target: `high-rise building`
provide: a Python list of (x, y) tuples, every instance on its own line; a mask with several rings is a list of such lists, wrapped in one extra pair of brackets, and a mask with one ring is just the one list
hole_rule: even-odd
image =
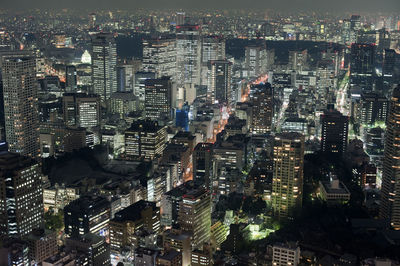
[(3, 85), (4, 103), (5, 123), (6, 139), (9, 145), (9, 151), (18, 153), (35, 158), (40, 154), (39, 146), (38, 103), (38, 90), (36, 80), (35, 61), (33, 57), (22, 56), (18, 57), (11, 56), (9, 57), (3, 57), (2, 66), (3, 66), (2, 73)]
[(29, 251), (29, 255), (30, 261), (36, 264), (40, 264), (46, 259), (55, 255), (58, 253), (57, 234), (55, 231), (51, 231), (46, 229), (36, 229), (23, 239), (28, 243)]
[(79, 238), (70, 238), (66, 239), (66, 249), (76, 251), (80, 256), (82, 264), (89, 265), (93, 265), (106, 266), (111, 265), (110, 252), (110, 247), (105, 238), (95, 234), (89, 233), (83, 235)]
[(265, 71), (266, 50), (264, 45), (256, 45), (254, 46), (247, 46), (245, 49), (245, 68), (248, 72), (248, 77), (255, 78), (257, 77)]
[(178, 215), (178, 223), (183, 231), (190, 233), (192, 237), (192, 249), (200, 248), (202, 245), (210, 240), (211, 218), (211, 197), (209, 191), (204, 189), (200, 188), (199, 189), (195, 189), (185, 194), (181, 203)]
[(231, 102), (231, 91), (232, 67), (232, 63), (228, 61), (224, 60), (220, 60), (216, 61), (210, 61), (210, 65), (209, 67), (210, 73), (209, 90), (209, 94), (212, 103), (218, 102), (219, 103), (225, 103), (227, 104)]
[(350, 64), (350, 85), (360, 87), (364, 90), (372, 90), (373, 86), (374, 71), (375, 55), (375, 44), (363, 43), (354, 43), (351, 45)]
[(157, 121), (143, 120), (139, 120), (132, 123), (130, 128), (125, 131), (125, 153), (127, 157), (142, 157), (148, 160), (152, 160), (157, 156), (161, 156), (165, 148), (165, 144), (167, 139), (166, 127), (158, 125)]
[(155, 72), (137, 72), (136, 71), (135, 76), (134, 95), (138, 97), (141, 102), (144, 102), (145, 100), (145, 81), (148, 79), (154, 79), (157, 77), (156, 76)]
[(0, 189), (2, 192), (0, 196), (0, 234), (11, 236), (24, 236), (30, 234), (34, 229), (41, 228), (43, 224), (43, 199), (42, 180), (39, 165), (33, 159), (14, 153), (0, 152)]
[(358, 33), (361, 29), (361, 19), (360, 15), (352, 15), (350, 19), (350, 43), (354, 43), (357, 39), (357, 35)]
[(388, 104), (389, 102), (387, 98), (380, 94), (375, 92), (370, 93), (362, 93), (360, 102), (361, 106), (361, 117), (360, 122), (364, 124), (372, 125), (376, 122), (380, 121), (385, 123), (388, 109)]
[(383, 164), (383, 172), (381, 194), (381, 205), (380, 214), (381, 218), (390, 220), (392, 226), (396, 229), (400, 229), (400, 147), (400, 86), (397, 86), (394, 90), (390, 101), (388, 115), (386, 123), (386, 127)]
[(172, 119), (172, 83), (170, 77), (163, 77), (158, 79), (147, 79), (145, 82), (145, 115), (147, 119), (156, 120), (161, 120), (163, 121)]
[(112, 93), (117, 91), (117, 53), (115, 40), (112, 34), (100, 33), (92, 37), (92, 71), (93, 93), (94, 93), (100, 96), (102, 101), (105, 101), (109, 99)]
[(98, 196), (88, 196), (83, 196), (78, 199), (71, 202), (66, 206), (64, 208), (64, 218), (65, 232), (69, 237), (79, 238), (88, 233), (96, 234), (102, 236), (107, 236), (108, 234), (109, 224), (111, 212), (111, 204), (106, 198)]
[(265, 134), (271, 132), (274, 112), (273, 103), (273, 89), (270, 83), (262, 84), (255, 85), (251, 87), (250, 101), (253, 105), (252, 109), (252, 122), (251, 129), (253, 133), (260, 134)]
[(138, 97), (134, 95), (131, 91), (128, 91), (124, 92), (116, 92), (111, 95), (111, 101), (110, 99), (111, 105), (111, 113), (113, 114), (117, 114), (122, 118), (123, 118), (133, 112), (137, 111), (139, 108), (139, 101)]
[(143, 63), (142, 67), (145, 72), (154, 72), (156, 75), (156, 79), (164, 76), (170, 76), (172, 80), (175, 80), (176, 74), (176, 39), (172, 38), (168, 36), (164, 37), (149, 39), (143, 41)]
[(334, 109), (332, 105), (329, 105), (327, 110), (322, 114), (320, 118), (321, 128), (321, 148), (322, 152), (327, 153), (333, 153), (342, 154), (346, 151), (348, 142), (348, 129), (349, 119), (347, 116), (343, 116), (340, 112)]
[(212, 179), (212, 168), (213, 164), (212, 160), (213, 156), (212, 153), (213, 143), (200, 143), (196, 145), (196, 146), (193, 152), (193, 179), (198, 180), (204, 182), (206, 188), (210, 188), (212, 182), (211, 177)]
[(201, 27), (198, 25), (181, 25), (176, 27), (176, 41), (177, 59), (176, 57), (177, 65), (177, 86), (181, 88), (185, 88), (184, 93), (184, 100), (190, 103), (196, 98), (196, 90), (195, 86), (200, 85), (201, 63), (201, 47), (202, 49), (201, 40)]
[(384, 52), (384, 57), (382, 69), (382, 73), (384, 77), (384, 78), (388, 78), (393, 77), (396, 60), (396, 51), (392, 49), (385, 49)]
[(276, 218), (281, 219), (291, 219), (294, 215), (302, 206), (303, 178), (304, 152), (304, 136), (298, 133), (281, 133), (276, 135), (274, 139), (273, 162), (272, 200), (273, 213)]
[(134, 244), (137, 231), (142, 229), (152, 233), (158, 233), (160, 229), (160, 209), (157, 207), (155, 202), (150, 202), (141, 200), (116, 213), (114, 218), (110, 222), (110, 237), (111, 249), (114, 251), (121, 252), (125, 248)]
[(66, 67), (66, 80), (65, 78), (66, 83), (65, 85), (67, 93), (68, 92), (76, 92), (77, 88), (77, 70), (75, 66), (71, 65), (67, 66)]
[(63, 96), (63, 110), (64, 122), (66, 126), (76, 126), (80, 127), (89, 128), (97, 126), (100, 124), (100, 98), (96, 95), (88, 95), (84, 93), (65, 93)]
[(225, 60), (226, 56), (225, 51), (225, 40), (223, 37), (219, 36), (203, 36), (202, 41), (202, 63), (208, 63), (209, 61), (218, 60)]

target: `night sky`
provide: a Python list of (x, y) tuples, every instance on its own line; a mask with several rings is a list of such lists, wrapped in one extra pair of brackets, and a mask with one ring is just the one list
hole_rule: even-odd
[(170, 8), (181, 8), (188, 9), (192, 8), (201, 9), (207, 9), (252, 8), (266, 8), (275, 9), (279, 11), (289, 11), (296, 12), (296, 10), (335, 11), (391, 11), (395, 12), (400, 11), (400, 0), (200, 0), (146, 0), (148, 1), (139, 0), (70, 0), (0, 0), (0, 8), (13, 8), (18, 9), (41, 8), (58, 9), (67, 7), (80, 9), (81, 8), (106, 9), (127, 8), (131, 9), (142, 8), (151, 8), (155, 9)]

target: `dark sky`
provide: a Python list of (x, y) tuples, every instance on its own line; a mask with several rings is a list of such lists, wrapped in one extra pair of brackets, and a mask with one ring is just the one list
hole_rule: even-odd
[(194, 8), (211, 9), (216, 8), (220, 9), (235, 8), (270, 8), (279, 11), (290, 11), (294, 12), (298, 9), (306, 10), (325, 11), (391, 11), (396, 12), (400, 11), (400, 0), (0, 0), (0, 7), (17, 9), (42, 8), (47, 8), (56, 9), (67, 7), (83, 8), (104, 9), (127, 8), (131, 9), (138, 8), (185, 8), (183, 9)]

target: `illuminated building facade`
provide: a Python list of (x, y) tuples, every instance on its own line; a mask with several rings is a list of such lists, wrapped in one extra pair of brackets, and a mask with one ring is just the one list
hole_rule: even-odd
[(73, 201), (67, 205), (64, 209), (64, 218), (65, 232), (68, 236), (77, 238), (81, 237), (85, 234), (90, 233), (96, 234), (102, 236), (108, 236), (109, 228), (109, 224), (111, 212), (111, 204), (106, 198), (98, 196), (83, 196), (78, 199)]
[(222, 104), (223, 103), (227, 104), (231, 102), (231, 95), (232, 63), (228, 61), (222, 60), (217, 61), (210, 61), (210, 72), (211, 72), (210, 76), (209, 89), (210, 87), (209, 95), (210, 93), (212, 104), (217, 102)]
[(100, 98), (95, 95), (88, 95), (84, 93), (65, 93), (63, 96), (63, 111), (64, 121), (67, 126), (75, 126), (87, 128), (97, 127), (100, 123)]
[(147, 79), (145, 82), (145, 115), (147, 119), (156, 120), (168, 120), (172, 119), (172, 83), (169, 77), (164, 77), (157, 79)]
[(161, 156), (165, 148), (165, 144), (167, 136), (166, 127), (162, 126), (159, 126), (157, 122), (148, 120), (140, 120), (133, 122), (130, 128), (125, 131), (125, 153), (127, 157), (142, 157), (146, 159), (151, 160), (157, 156)]
[(397, 86), (394, 90), (389, 105), (388, 117), (386, 122), (385, 145), (383, 163), (383, 170), (381, 194), (381, 205), (380, 214), (381, 218), (390, 220), (392, 226), (396, 229), (400, 229), (400, 86)]
[(174, 80), (176, 73), (176, 59), (177, 55), (176, 50), (176, 39), (167, 37), (161, 37), (156, 39), (144, 40), (143, 43), (143, 62), (142, 67), (145, 72), (153, 72), (156, 74), (156, 78), (160, 78), (164, 76), (169, 76)]
[(199, 188), (200, 189), (195, 189), (185, 194), (181, 203), (178, 215), (178, 223), (183, 231), (190, 233), (192, 237), (192, 249), (199, 248), (205, 243), (210, 240), (211, 218), (211, 197), (209, 192), (205, 189)]
[(304, 150), (304, 136), (298, 133), (280, 133), (275, 136), (274, 142), (273, 159), (274, 157), (273, 168), (272, 195), (272, 201), (273, 215), (279, 219), (289, 219), (293, 218), (295, 211), (301, 208), (302, 204), (303, 180)]
[(35, 229), (40, 228), (43, 224), (43, 200), (42, 179), (39, 166), (33, 159), (13, 153), (0, 152), (0, 190), (2, 191), (0, 201), (0, 234), (11, 236), (24, 236), (29, 234)]
[(18, 153), (35, 158), (40, 154), (38, 114), (38, 87), (36, 82), (35, 59), (31, 57), (13, 56), (8, 57), (3, 57), (2, 66), (3, 89), (4, 103), (5, 125), (6, 139), (9, 145), (9, 151)]
[(93, 93), (99, 95), (102, 101), (108, 100), (113, 92), (117, 92), (117, 52), (115, 40), (112, 34), (100, 33), (92, 37), (92, 71)]
[(274, 112), (273, 95), (273, 89), (270, 83), (260, 84), (252, 86), (251, 90), (250, 101), (252, 104), (252, 120), (251, 131), (256, 134), (263, 134), (270, 133), (272, 129), (272, 125)]
[(340, 112), (334, 109), (333, 106), (329, 105), (328, 108), (320, 118), (321, 124), (321, 150), (325, 153), (342, 154), (346, 151), (348, 142), (348, 129), (349, 119), (347, 116), (343, 116)]

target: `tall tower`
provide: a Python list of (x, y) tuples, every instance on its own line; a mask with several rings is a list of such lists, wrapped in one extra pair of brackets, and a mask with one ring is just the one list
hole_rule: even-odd
[(116, 68), (117, 64), (117, 56), (116, 45), (115, 40), (112, 34), (106, 33), (102, 33), (95, 35), (92, 39), (92, 69), (93, 91), (96, 94), (100, 96), (102, 101), (108, 101), (112, 93), (117, 91), (117, 72)]
[(375, 52), (375, 44), (354, 43), (351, 45), (350, 72), (350, 84), (353, 86), (358, 86), (365, 90), (372, 90), (373, 78), (374, 74)]
[(144, 72), (154, 72), (157, 78), (164, 76), (170, 76), (172, 80), (175, 80), (176, 72), (176, 39), (168, 37), (160, 37), (160, 38), (144, 40), (143, 43), (143, 64), (142, 64)]
[(381, 195), (381, 203), (380, 216), (384, 219), (389, 219), (393, 227), (398, 230), (400, 229), (400, 84), (394, 90), (390, 102), (388, 115), (386, 123), (385, 144), (383, 163), (383, 171)]
[(191, 191), (185, 194), (179, 208), (178, 217), (178, 223), (183, 231), (188, 232), (192, 235), (192, 249), (200, 248), (202, 245), (210, 240), (211, 218), (211, 197), (209, 192), (203, 188), (199, 188)]
[(75, 66), (71, 65), (67, 66), (66, 67), (66, 84), (65, 84), (67, 93), (68, 92), (76, 92), (77, 88), (77, 71)]
[(9, 150), (27, 156), (35, 158), (40, 155), (39, 137), (38, 106), (38, 90), (36, 80), (35, 61), (33, 57), (23, 56), (11, 56), (9, 57), (3, 57), (3, 67), (2, 72), (3, 82), (4, 104), (6, 139), (9, 145)]
[(228, 61), (224, 60), (220, 60), (216, 61), (210, 61), (210, 73), (211, 71), (210, 80), (210, 93), (209, 93), (211, 97), (212, 103), (216, 102), (221, 103), (229, 103), (231, 100), (231, 81), (232, 63)]
[(251, 127), (253, 132), (257, 134), (265, 134), (270, 132), (272, 127), (273, 115), (273, 89), (270, 83), (262, 84), (252, 86), (251, 90), (250, 101), (253, 105), (252, 116), (252, 123)]
[(281, 133), (276, 135), (274, 141), (274, 146), (273, 157), (274, 155), (272, 190), (272, 204), (274, 217), (281, 219), (293, 218), (294, 212), (302, 206), (303, 176), (304, 154), (304, 136), (298, 133), (291, 132), (287, 133)]
[(185, 88), (184, 92), (185, 92), (184, 100), (190, 103), (196, 98), (196, 90), (195, 86), (200, 84), (201, 60), (201, 29), (199, 25), (182, 25), (176, 27), (177, 35), (176, 33), (177, 42), (176, 40), (177, 58), (176, 57), (177, 65), (177, 86)]
[(0, 152), (0, 189), (2, 192), (0, 196), (0, 235), (17, 236), (24, 236), (30, 233), (35, 229), (41, 228), (43, 220), (43, 195), (41, 175), (38, 164), (32, 159), (18, 154), (5, 152)]
[(340, 112), (334, 109), (332, 105), (329, 105), (328, 108), (320, 118), (321, 122), (321, 150), (325, 153), (333, 153), (342, 154), (346, 151), (347, 147), (348, 135), (348, 127), (349, 119), (347, 116), (343, 116)]
[(164, 77), (157, 79), (147, 79), (145, 82), (145, 114), (147, 118), (154, 120), (170, 120), (172, 117), (172, 85), (170, 77)]

